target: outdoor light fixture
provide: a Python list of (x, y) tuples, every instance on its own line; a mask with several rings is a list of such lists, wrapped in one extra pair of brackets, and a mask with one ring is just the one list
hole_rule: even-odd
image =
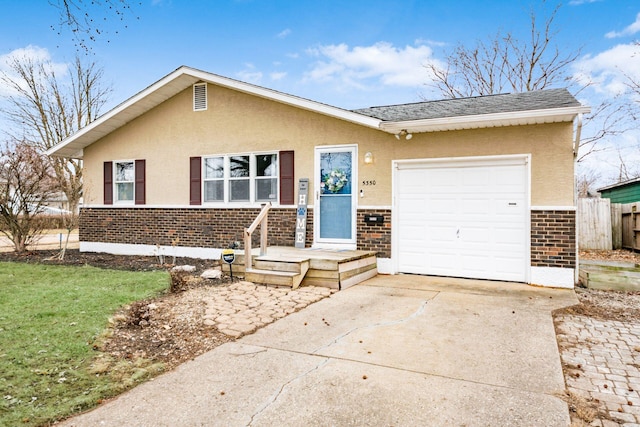
[(410, 140), (411, 139), (413, 135), (406, 130), (407, 129), (403, 129), (397, 134), (395, 134), (396, 139), (400, 140), (400, 136), (404, 136), (406, 140)]
[(372, 164), (373, 162), (373, 155), (371, 152), (367, 152), (364, 156), (364, 163), (367, 164)]

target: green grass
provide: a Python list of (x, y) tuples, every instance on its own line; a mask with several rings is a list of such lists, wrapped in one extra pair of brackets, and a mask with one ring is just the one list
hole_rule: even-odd
[(101, 269), (87, 266), (73, 267), (0, 262), (0, 426), (39, 426), (81, 410), (94, 406), (102, 399), (112, 396), (144, 377), (136, 367), (114, 375), (118, 369), (96, 370), (93, 364), (100, 353), (94, 349), (94, 345), (107, 328), (109, 319), (121, 306), (156, 294), (168, 288), (168, 275), (164, 272), (130, 272)]

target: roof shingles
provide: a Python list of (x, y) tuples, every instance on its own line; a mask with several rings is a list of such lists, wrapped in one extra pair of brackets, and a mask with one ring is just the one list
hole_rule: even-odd
[(504, 94), (421, 102), (417, 103), (374, 107), (353, 110), (353, 112), (372, 117), (384, 121), (403, 121), (479, 115), (523, 111), (549, 109), (567, 107), (577, 107), (581, 105), (566, 89), (549, 89), (522, 93)]

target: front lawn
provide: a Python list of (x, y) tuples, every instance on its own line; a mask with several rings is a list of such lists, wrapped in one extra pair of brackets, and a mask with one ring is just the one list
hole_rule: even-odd
[(122, 305), (154, 295), (168, 288), (169, 281), (167, 272), (133, 272), (109, 270), (86, 266), (76, 267), (0, 262), (0, 425), (39, 426), (79, 411), (94, 406), (103, 399), (114, 395), (142, 379), (157, 367), (143, 366), (113, 366), (104, 370), (105, 361), (94, 348), (107, 329), (109, 319)]

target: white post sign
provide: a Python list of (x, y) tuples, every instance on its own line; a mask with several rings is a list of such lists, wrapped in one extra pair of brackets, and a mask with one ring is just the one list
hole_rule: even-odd
[(295, 240), (295, 248), (305, 248), (306, 236), (306, 229), (307, 211), (309, 182), (309, 178), (301, 178), (299, 181), (298, 198), (296, 223)]

